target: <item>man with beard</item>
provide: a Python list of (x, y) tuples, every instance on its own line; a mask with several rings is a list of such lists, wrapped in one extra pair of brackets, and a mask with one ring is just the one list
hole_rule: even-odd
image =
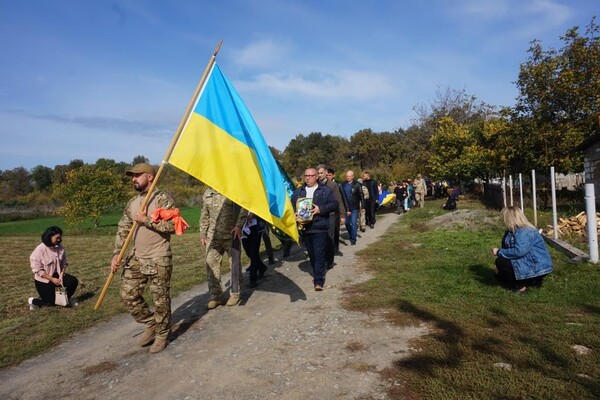
[[(170, 209), (174, 207), (172, 199), (162, 191), (154, 190), (149, 199), (146, 209), (141, 208), (155, 176), (155, 169), (147, 163), (138, 163), (125, 174), (132, 177), (133, 187), (139, 193), (129, 200), (122, 217), (119, 221), (111, 267), (113, 274), (121, 266), (117, 264), (118, 256), (133, 225), (134, 221), (138, 223), (133, 238), (133, 246), (130, 254), (125, 260), (120, 290), (121, 297), (128, 310), (136, 321), (145, 325), (145, 329), (138, 341), (139, 346), (147, 346), (154, 340), (149, 353), (158, 353), (167, 346), (171, 320), (170, 284), (172, 269), (172, 255), (170, 245), (170, 235), (175, 232), (175, 226), (172, 220), (161, 220), (154, 222), (150, 216), (156, 208)], [(155, 309), (151, 311), (142, 295), (147, 284), (153, 297)]]

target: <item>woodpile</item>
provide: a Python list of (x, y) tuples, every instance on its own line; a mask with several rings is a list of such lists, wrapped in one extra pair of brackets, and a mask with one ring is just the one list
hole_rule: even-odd
[[(573, 217), (567, 218), (558, 218), (558, 233), (559, 237), (572, 236), (574, 235), (582, 237), (587, 237), (587, 217), (584, 211)], [(548, 225), (544, 233), (548, 236), (554, 236), (554, 230), (552, 225)], [(600, 213), (596, 213), (597, 221), (597, 226), (596, 228), (600, 236)]]

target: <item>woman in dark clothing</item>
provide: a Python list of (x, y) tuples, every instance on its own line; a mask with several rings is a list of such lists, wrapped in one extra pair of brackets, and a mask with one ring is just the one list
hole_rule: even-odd
[(258, 278), (262, 278), (267, 270), (267, 266), (263, 262), (260, 256), (260, 246), (265, 228), (265, 224), (262, 219), (249, 212), (247, 221), (243, 229), (242, 242), (246, 254), (250, 260), (250, 265), (248, 269), (250, 276), (250, 283), (252, 287), (256, 287)]
[(69, 300), (69, 305), (77, 305), (71, 299), (78, 285), (78, 280), (73, 276), (65, 273), (68, 264), (65, 250), (62, 245), (62, 231), (59, 227), (53, 226), (46, 229), (41, 237), (42, 241), (30, 255), (30, 263), (32, 271), (34, 275), (34, 282), (40, 298), (31, 297), (28, 301), (29, 305), (32, 310), (38, 307), (45, 306), (55, 306), (55, 292), (57, 287), (65, 286)]

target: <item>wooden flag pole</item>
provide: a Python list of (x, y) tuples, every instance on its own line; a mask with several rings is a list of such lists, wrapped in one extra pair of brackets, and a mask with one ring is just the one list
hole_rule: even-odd
[[(141, 210), (146, 210), (149, 201), (159, 179), (162, 174), (164, 167), (168, 162), (185, 125), (189, 118), (200, 92), (205, 84), (209, 73), (215, 62), (218, 53), (223, 42), (221, 39), (214, 51), (189, 103), (185, 113), (181, 121), (156, 175), (153, 180), (144, 200), (141, 206)], [(120, 265), (129, 244), (134, 234), (138, 227), (137, 221), (134, 222), (125, 241), (118, 255), (117, 261), (117, 265)], [(93, 310), (98, 310), (107, 292), (114, 277), (114, 273), (112, 269), (106, 281), (98, 299)]]

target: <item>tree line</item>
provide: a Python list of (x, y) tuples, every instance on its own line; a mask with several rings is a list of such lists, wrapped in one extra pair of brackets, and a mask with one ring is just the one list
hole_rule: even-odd
[[(575, 26), (561, 36), (562, 47), (544, 49), (540, 41), (534, 40), (530, 43), (527, 60), (520, 65), (516, 85), (519, 94), (513, 107), (502, 107), (486, 104), (464, 90), (439, 88), (430, 104), (418, 104), (413, 108), (416, 116), (408, 128), (391, 131), (375, 132), (367, 128), (345, 137), (315, 132), (297, 135), (282, 151), (270, 148), (276, 159), (290, 176), (300, 178), (305, 166), (325, 163), (335, 168), (340, 180), (345, 170), (369, 171), (380, 181), (386, 183), (412, 177), (419, 173), (434, 179), (461, 181), (490, 178), (554, 166), (557, 172), (580, 172), (583, 168), (582, 155), (572, 150), (590, 136), (600, 133), (598, 117), (600, 112), (600, 30), (594, 16), (583, 33)], [(135, 163), (146, 160), (145, 156), (137, 156), (131, 164), (107, 159), (99, 159), (93, 164), (86, 164), (81, 160), (72, 160), (69, 164), (50, 167), (39, 165), (29, 171), (22, 167), (0, 172), (0, 208), (7, 210), (21, 207), (53, 209), (60, 206), (62, 212), (72, 220), (80, 220), (83, 216), (65, 206), (67, 200), (77, 199), (79, 203), (96, 204), (86, 217), (97, 221), (101, 212), (111, 205), (121, 204), (131, 191), (129, 182), (124, 178), (124, 171)], [(167, 168), (165, 177), (161, 178), (161, 186), (170, 192), (179, 204), (190, 205), (197, 203), (202, 184), (174, 168)], [(112, 189), (98, 199), (84, 195), (103, 185), (112, 185)]]

